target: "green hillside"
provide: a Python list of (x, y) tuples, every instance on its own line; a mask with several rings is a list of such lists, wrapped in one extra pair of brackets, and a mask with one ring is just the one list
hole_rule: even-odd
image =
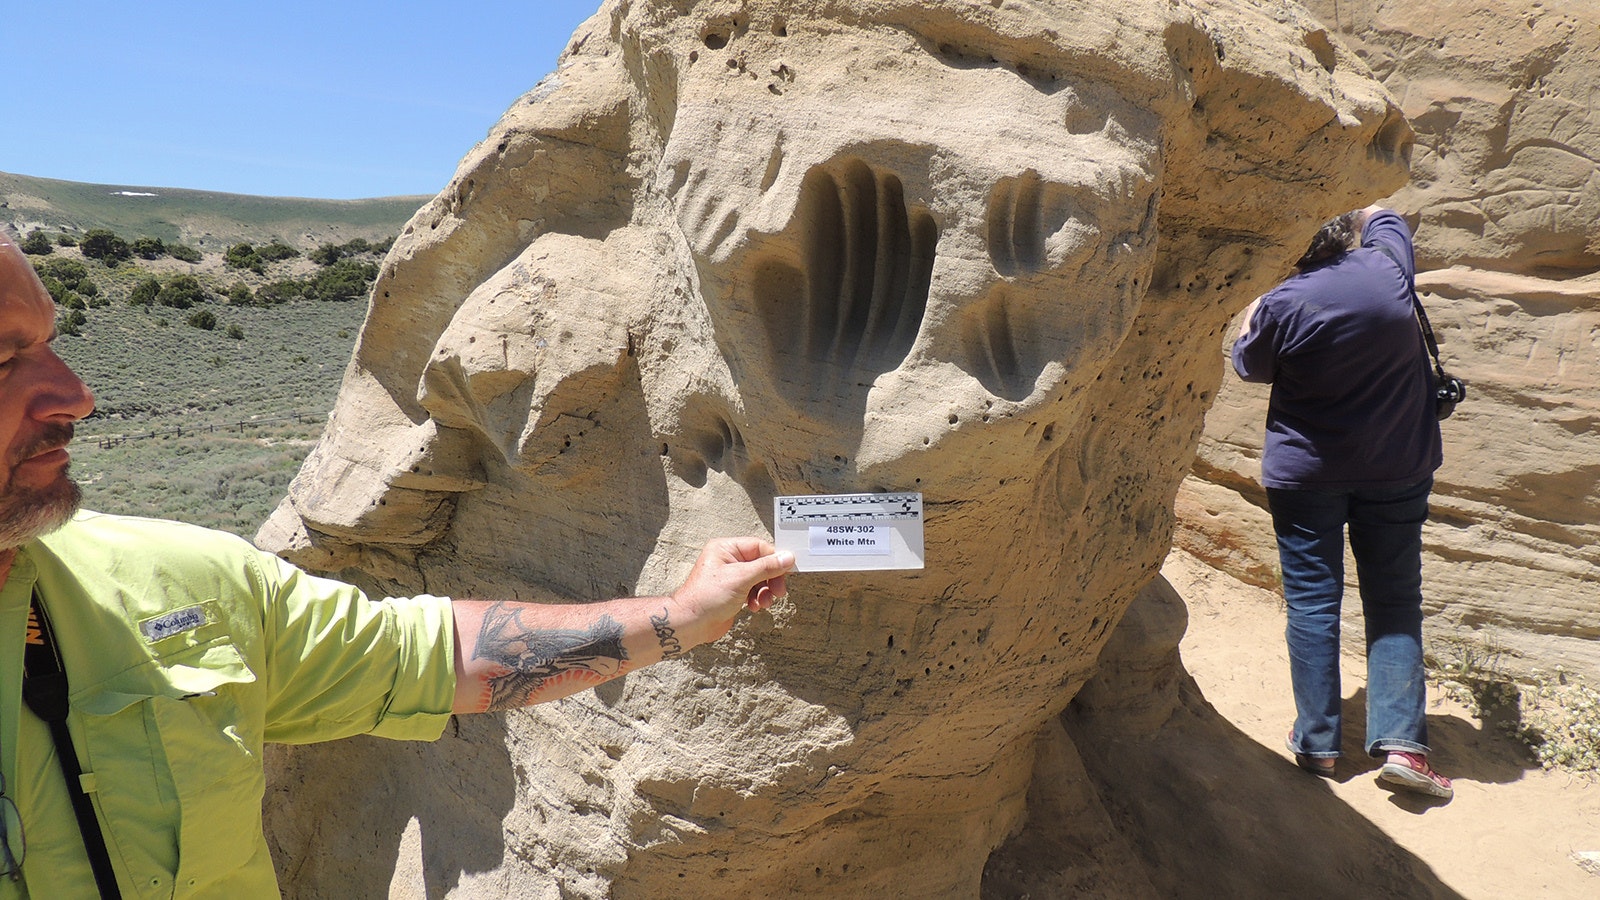
[(79, 233), (99, 227), (130, 237), (142, 236), (183, 243), (212, 253), (240, 241), (262, 243), (276, 239), (305, 250), (322, 243), (343, 243), (358, 237), (373, 241), (394, 237), (413, 213), (430, 198), (423, 196), (394, 197), (357, 200), (333, 200), (267, 197), (156, 187), (75, 183), (0, 172), (0, 217), (23, 233), (39, 228), (51, 232)]
[[(345, 201), (258, 197), (188, 190), (74, 183), (0, 173), (0, 218), (25, 238), (37, 230), (48, 238), (46, 251), (30, 256), (58, 303), (58, 351), (97, 394), (97, 410), (79, 425), (72, 464), (88, 508), (117, 513), (173, 518), (251, 536), (284, 495), (289, 481), (320, 433), (361, 326), (368, 287), (384, 251), (425, 197)], [(130, 245), (142, 238), (159, 239), (167, 249), (110, 259), (84, 255), (84, 237), (92, 230), (108, 230)], [(296, 249), (237, 260), (238, 243), (266, 249), (275, 241)], [(178, 243), (199, 252), (183, 260), (166, 251)], [(141, 285), (161, 285), (160, 293), (140, 299)]]

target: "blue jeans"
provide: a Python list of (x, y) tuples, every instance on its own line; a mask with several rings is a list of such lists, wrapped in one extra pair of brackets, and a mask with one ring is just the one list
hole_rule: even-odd
[(1316, 758), (1337, 758), (1341, 748), (1340, 613), (1344, 581), (1344, 529), (1348, 525), (1365, 622), (1367, 654), (1367, 753), (1376, 756), (1392, 749), (1428, 753), (1425, 715), (1426, 687), (1421, 640), (1421, 530), (1427, 516), (1432, 477), (1400, 489), (1328, 491), (1267, 489), (1278, 546), (1288, 613), (1286, 633), (1297, 716), (1290, 742), (1294, 751)]

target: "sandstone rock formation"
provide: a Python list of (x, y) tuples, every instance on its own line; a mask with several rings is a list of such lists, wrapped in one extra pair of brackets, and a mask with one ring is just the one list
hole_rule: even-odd
[(919, 489), (927, 500), (925, 571), (797, 576), (789, 603), (743, 623), (728, 640), (578, 698), (502, 717), (472, 717), (436, 746), (359, 743), (279, 754), (278, 783), (320, 787), (268, 796), (269, 825), (290, 892), (314, 897), (393, 880), (399, 896), (656, 897), (684, 884), (717, 896), (976, 896), (988, 856), (1022, 823), (1039, 737), (1094, 671), (1101, 645), (1168, 550), (1174, 498), (1221, 376), (1218, 351), (1229, 317), (1277, 278), (1326, 216), (1393, 191), (1403, 182), (1411, 129), (1362, 64), (1299, 7), (1274, 0), (977, 3), (954, 0), (608, 2), (575, 36), (557, 72), (519, 102), (408, 227), (386, 262), (327, 432), (258, 542), (379, 590), (578, 600), (664, 590), (681, 577), (703, 539), (725, 532), (769, 532), (773, 494)]
[[(1362, 56), (1393, 93), (1418, 132), (1412, 182), (1387, 203), (1409, 217), (1416, 231), (1418, 287), (1440, 340), (1446, 367), (1471, 383), (1471, 397), (1443, 427), (1446, 463), (1437, 476), (1432, 524), (1424, 532), (1429, 644), (1439, 662), (1499, 665), (1510, 671), (1566, 669), (1600, 679), (1600, 559), (1600, 341), (1600, 113), (1600, 6), (1585, 1), (1444, 0), (1404, 4), (1362, 0), (1314, 0), (1307, 5)], [(1264, 585), (1276, 578), (1276, 555), (1257, 477), (1267, 390), (1241, 384), (1230, 372), (1208, 421), (1195, 473), (1179, 496), (1180, 546), (1237, 575)]]

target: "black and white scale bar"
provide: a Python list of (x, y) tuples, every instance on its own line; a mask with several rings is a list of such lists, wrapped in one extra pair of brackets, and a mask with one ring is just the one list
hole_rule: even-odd
[(806, 522), (921, 519), (922, 515), (922, 493), (885, 493), (881, 494), (854, 494), (783, 496), (775, 498), (780, 523), (797, 523)]

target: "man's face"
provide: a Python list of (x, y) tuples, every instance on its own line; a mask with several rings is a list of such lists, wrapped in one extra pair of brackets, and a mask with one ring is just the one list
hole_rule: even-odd
[(86, 386), (56, 354), (51, 344), (55, 336), (54, 304), (25, 257), (14, 244), (0, 236), (0, 550), (12, 549), (59, 526), (70, 517), (78, 505), (79, 489), (66, 474), (70, 460), (66, 447), (73, 434), (73, 423), (91, 413), (95, 400)]

